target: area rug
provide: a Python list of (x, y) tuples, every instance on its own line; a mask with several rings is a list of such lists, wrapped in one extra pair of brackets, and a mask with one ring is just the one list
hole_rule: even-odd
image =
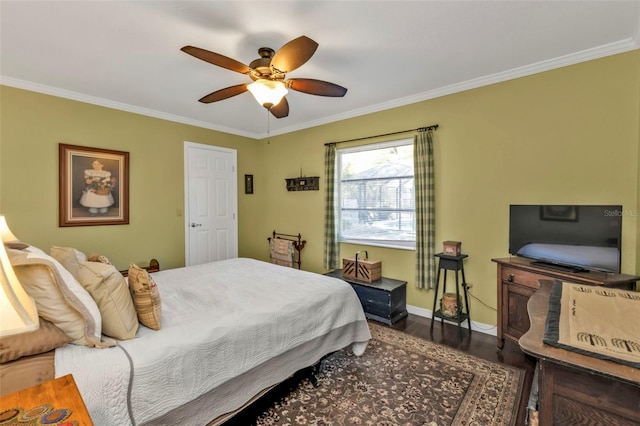
[(318, 386), (314, 386), (308, 379), (301, 381), (297, 387), (261, 415), (255, 423), (260, 426), (275, 425), (369, 425), (391, 426), (396, 425), (425, 425), (430, 426), (453, 425), (515, 425), (525, 371), (510, 366), (495, 363), (376, 324), (369, 323), (373, 338), (363, 356), (357, 357), (347, 350), (338, 351), (322, 362)]

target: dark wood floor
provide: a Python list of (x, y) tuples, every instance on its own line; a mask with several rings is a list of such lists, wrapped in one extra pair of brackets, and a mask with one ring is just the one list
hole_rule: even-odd
[[(514, 342), (506, 341), (502, 350), (497, 351), (497, 340), (494, 336), (476, 331), (469, 333), (467, 329), (462, 329), (462, 339), (459, 338), (458, 329), (455, 325), (445, 323), (441, 326), (440, 320), (434, 324), (433, 336), (430, 335), (431, 319), (410, 314), (407, 318), (393, 325), (392, 328), (405, 332), (409, 334), (463, 351), (471, 355), (490, 361), (507, 364), (525, 370), (525, 377), (524, 386), (518, 410), (517, 426), (525, 425), (526, 411), (536, 360), (524, 354)], [(258, 416), (263, 412), (277, 399), (296, 386), (303, 374), (302, 374), (284, 383), (224, 424), (224, 426), (240, 425), (245, 426), (253, 424)]]

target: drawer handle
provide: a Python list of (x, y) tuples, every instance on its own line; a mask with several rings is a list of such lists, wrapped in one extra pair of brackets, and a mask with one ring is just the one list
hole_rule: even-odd
[(507, 281), (509, 282), (513, 282), (514, 276), (514, 274), (509, 274)]

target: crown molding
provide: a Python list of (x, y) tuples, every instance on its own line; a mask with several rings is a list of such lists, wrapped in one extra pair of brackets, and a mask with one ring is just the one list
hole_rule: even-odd
[(624, 40), (556, 58), (535, 63), (529, 65), (450, 85), (428, 91), (350, 111), (346, 113), (332, 116), (319, 120), (281, 129), (276, 133), (272, 132), (272, 135), (282, 134), (328, 123), (404, 106), (456, 93), (535, 74), (626, 52), (640, 48), (640, 21), (639, 27), (634, 38), (629, 38)]
[(193, 119), (136, 106), (107, 99), (88, 95), (76, 92), (36, 83), (4, 76), (0, 76), (0, 85), (8, 86), (49, 95), (91, 104), (165, 120), (194, 126), (236, 135), (243, 136), (253, 139), (259, 139), (261, 135), (253, 133), (241, 131), (237, 129), (230, 128), (203, 121)]
[(282, 128), (269, 134), (247, 132), (214, 124), (209, 122), (201, 121), (101, 98), (9, 77), (0, 76), (0, 84), (110, 108), (194, 126), (255, 139), (264, 139), (271, 136), (276, 136), (335, 122), (412, 104), (456, 93), (568, 66), (634, 50), (640, 48), (640, 19), (633, 37), (623, 40), (552, 59), (543, 61), (478, 78), (465, 81), (385, 102), (380, 103), (338, 114)]

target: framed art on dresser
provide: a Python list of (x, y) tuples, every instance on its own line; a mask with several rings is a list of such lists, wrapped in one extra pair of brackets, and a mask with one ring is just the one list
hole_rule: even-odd
[(129, 223), (129, 152), (63, 144), (59, 144), (59, 227), (101, 225), (116, 225)]

